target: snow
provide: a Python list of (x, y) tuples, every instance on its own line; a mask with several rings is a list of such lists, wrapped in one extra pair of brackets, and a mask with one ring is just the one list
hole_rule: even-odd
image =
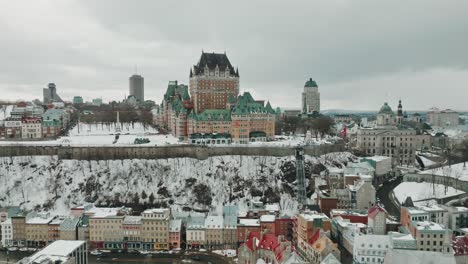
[(26, 224), (49, 224), (54, 218), (54, 216), (44, 217), (36, 216), (38, 217), (35, 217), (31, 218), (26, 221)]
[(459, 164), (454, 164), (450, 166), (445, 166), (434, 169), (426, 170), (419, 173), (422, 174), (432, 174), (440, 176), (447, 176), (458, 179), (462, 181), (468, 181), (468, 168), (464, 166), (464, 163), (457, 163)]
[(457, 190), (452, 187), (448, 187), (447, 193), (445, 194), (444, 185), (439, 184), (435, 184), (435, 196), (433, 193), (433, 184), (431, 183), (423, 182), (419, 183), (415, 182), (404, 182), (395, 187), (394, 192), (395, 196), (400, 203), (403, 203), (405, 199), (410, 195), (413, 201), (417, 201), (425, 199), (436, 198), (443, 198), (461, 194), (465, 192)]
[[(239, 206), (239, 212), (247, 212), (248, 202), (254, 200), (251, 189), (270, 191), (279, 202), (280, 215), (291, 216), (298, 213), (299, 204), (294, 197), (295, 184), (284, 179), (286, 174), (295, 176), (295, 156), (282, 157), (258, 156), (217, 156), (202, 160), (186, 158), (139, 160), (102, 160), (98, 161), (76, 160), (61, 160), (56, 156), (23, 156), (19, 157), (0, 157), (0, 207), (20, 205), (23, 210), (47, 211), (59, 215), (69, 215), (70, 209), (90, 201), (100, 206), (112, 206), (109, 202), (116, 201), (126, 204), (131, 202), (136, 193), (140, 196), (143, 191), (149, 196), (153, 194), (157, 203), (174, 201), (171, 210), (180, 210), (185, 206), (208, 209), (221, 216), (223, 205), (233, 204)], [(317, 157), (305, 156), (306, 167), (322, 164), (327, 168), (342, 166), (355, 156), (349, 153), (341, 152)], [(210, 205), (201, 204), (197, 199), (193, 187), (198, 184), (203, 184), (210, 187), (212, 200)], [(95, 208), (90, 210), (102, 218), (108, 215), (115, 215), (117, 208), (113, 211), (107, 212), (103, 209)], [(140, 198), (140, 203), (149, 203), (148, 199)], [(195, 180), (194, 186), (188, 186), (189, 180)], [(258, 180), (264, 176), (265, 184)], [(285, 189), (286, 184), (291, 190)]]
[(299, 214), (299, 215), (307, 221), (314, 221), (314, 219), (328, 219), (328, 218), (325, 214), (321, 213), (318, 213), (314, 211), (315, 212), (306, 212)]
[(239, 225), (248, 226), (260, 226), (260, 223), (258, 219), (239, 219)]
[(423, 163), (425, 167), (428, 167), (433, 165), (437, 163), (433, 161), (428, 159), (428, 158), (421, 156), (420, 157), (420, 158)]
[(211, 216), (207, 216), (205, 222), (205, 228), (210, 229), (222, 229), (223, 227), (224, 220), (223, 216), (215, 216), (209, 215)]
[(74, 252), (74, 251), (85, 243), (87, 243), (85, 241), (81, 241), (79, 240), (75, 241), (67, 240), (57, 240), (40, 251), (34, 254), (31, 258), (34, 259), (44, 255), (57, 256), (67, 256)]
[(109, 217), (116, 216), (121, 208), (109, 208), (93, 207), (85, 212), (85, 214), (91, 217), (96, 218), (104, 218)]
[[(60, 145), (83, 146), (101, 146), (105, 145), (118, 146), (134, 145), (135, 138), (148, 138), (151, 142), (143, 144), (138, 144), (138, 146), (146, 146), (180, 144), (184, 144), (183, 142), (171, 135), (162, 135), (155, 129), (149, 126), (145, 126), (141, 123), (133, 123), (135, 124), (125, 123), (121, 124), (122, 128), (120, 132), (116, 132), (114, 124), (89, 124), (81, 123), (69, 131), (69, 135), (61, 137), (55, 140), (33, 141), (2, 141), (1, 144), (32, 145)], [(115, 134), (119, 134), (119, 138), (115, 144), (113, 143), (115, 139)], [(79, 132), (78, 131), (78, 126), (80, 127)]]
[(275, 215), (262, 215), (260, 218), (260, 222), (274, 222), (275, 220)]
[(436, 231), (440, 231), (447, 230), (442, 226), (434, 222), (425, 221), (421, 221), (416, 223), (416, 228), (419, 230), (427, 230)]
[(181, 230), (182, 220), (180, 219), (173, 219), (175, 220), (170, 220), (169, 229), (170, 232), (180, 232)]
[(236, 252), (237, 254), (236, 250), (232, 249), (228, 249), (224, 250), (213, 250), (212, 252), (216, 254), (228, 257), (236, 257)]

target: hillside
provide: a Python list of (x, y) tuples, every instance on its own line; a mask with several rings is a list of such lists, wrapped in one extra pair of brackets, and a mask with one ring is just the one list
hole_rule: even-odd
[[(188, 207), (201, 209), (220, 210), (223, 204), (230, 202), (239, 204), (242, 210), (254, 196), (262, 199), (267, 202), (279, 202), (282, 209), (291, 214), (298, 208), (294, 198), (295, 178), (295, 158), (291, 157), (219, 156), (203, 160), (185, 158), (153, 160), (117, 160), (95, 161), (60, 160), (53, 156), (35, 156), (30, 157), (0, 158), (0, 207), (20, 204), (25, 210), (50, 210), (56, 213), (66, 213), (70, 207), (81, 205), (84, 201), (105, 205), (138, 205), (142, 207), (171, 205), (178, 208)], [(332, 153), (317, 158), (306, 156), (306, 173), (309, 183), (313, 187), (312, 174), (317, 175), (327, 167), (340, 166), (354, 158), (350, 153)]]

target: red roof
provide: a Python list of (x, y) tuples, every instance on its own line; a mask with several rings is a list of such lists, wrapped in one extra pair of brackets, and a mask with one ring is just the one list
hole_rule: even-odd
[(311, 246), (312, 245), (320, 238), (320, 229), (317, 229), (311, 238), (311, 240), (310, 238), (308, 242)]
[(452, 246), (454, 250), (455, 256), (468, 255), (468, 237), (464, 236), (457, 236), (453, 241), (453, 242)]
[(254, 251), (253, 244), (254, 242), (254, 238), (256, 238), (256, 240), (260, 240), (260, 232), (258, 231), (252, 231), (251, 233), (250, 231), (247, 241), (245, 243), (248, 248), (252, 251)]
[(380, 206), (378, 205), (376, 205), (368, 209), (368, 217), (372, 218), (373, 220), (379, 212), (383, 212), (386, 213), (386, 210)]

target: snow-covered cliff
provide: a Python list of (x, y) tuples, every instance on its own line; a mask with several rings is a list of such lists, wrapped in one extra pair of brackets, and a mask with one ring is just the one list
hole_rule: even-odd
[[(253, 197), (261, 197), (268, 202), (279, 202), (281, 207), (285, 212), (294, 213), (298, 206), (294, 198), (295, 178), (295, 157), (218, 156), (203, 160), (186, 158), (151, 160), (117, 160), (95, 161), (61, 160), (53, 156), (35, 156), (28, 157), (0, 158), (0, 206), (20, 205), (27, 210), (49, 210), (59, 213), (66, 213), (69, 208), (81, 204), (86, 201), (109, 205), (129, 205), (138, 204), (145, 206), (171, 205), (177, 207), (187, 207), (220, 210), (222, 205), (230, 202), (238, 204), (241, 208), (245, 208)], [(309, 180), (312, 174), (318, 174), (327, 167), (340, 166), (354, 158), (350, 153), (333, 153), (317, 157), (306, 157), (306, 174)]]

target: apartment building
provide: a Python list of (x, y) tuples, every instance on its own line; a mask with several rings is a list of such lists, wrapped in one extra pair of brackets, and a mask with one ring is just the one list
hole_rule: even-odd
[(169, 250), (169, 232), (170, 214), (170, 209), (164, 208), (159, 208), (155, 209), (148, 209), (144, 211), (141, 215), (142, 227), (142, 236), (141, 234), (144, 249), (165, 250)]

